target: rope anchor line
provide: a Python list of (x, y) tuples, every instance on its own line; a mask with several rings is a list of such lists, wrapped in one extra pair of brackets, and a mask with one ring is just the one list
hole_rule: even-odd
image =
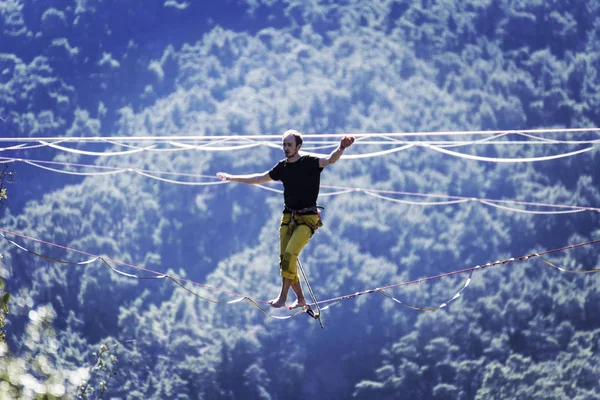
[[(123, 262), (92, 254), (3, 229), (0, 229), (0, 235), (11, 244), (19, 249), (52, 262), (68, 265), (87, 265), (99, 260), (101, 261), (114, 272), (127, 277), (140, 280), (151, 279), (166, 279), (170, 280), (191, 294), (201, 299), (216, 304), (235, 304), (246, 300), (264, 314), (272, 318), (282, 320), (292, 318), (305, 313), (318, 320), (323, 329), (322, 312), (338, 304), (344, 300), (352, 299), (362, 295), (378, 293), (405, 307), (418, 311), (436, 311), (444, 308), (459, 298), (471, 282), (474, 271), (518, 261), (524, 261), (535, 257), (539, 258), (547, 265), (564, 273), (583, 274), (591, 274), (600, 272), (600, 268), (589, 270), (569, 270), (558, 266), (543, 257), (545, 255), (594, 244), (600, 243), (600, 239), (574, 244), (560, 248), (497, 261), (465, 269), (386, 286), (357, 292), (321, 301), (317, 301), (311, 288), (306, 275), (299, 260), (298, 264), (311, 295), (313, 302), (303, 309), (286, 316), (275, 315), (264, 309), (258, 303), (267, 303), (267, 301), (256, 299), (249, 296), (214, 287), (172, 275), (159, 272)], [(456, 293), (448, 300), (438, 306), (426, 307), (409, 305), (389, 294), (386, 290), (469, 272), (468, 277)], [(5, 234), (19, 237), (84, 255), (91, 256), (88, 260), (78, 262), (68, 261), (44, 255), (28, 249), (8, 238)], [(189, 288), (183, 282), (188, 283), (192, 285), (237, 297), (236, 299), (228, 301), (219, 301), (199, 294)], [(151, 273), (155, 276), (142, 276), (126, 273), (114, 267), (110, 262)], [(310, 305), (314, 305), (318, 309), (315, 314)], [(327, 304), (323, 308), (321, 304)]]
[[(512, 130), (484, 131), (428, 132), (400, 133), (349, 133), (357, 138), (357, 145), (367, 138), (378, 139), (382, 145), (399, 145), (391, 149), (360, 154), (344, 155), (347, 160), (378, 157), (414, 148), (430, 149), (439, 153), (470, 160), (499, 163), (513, 163), (545, 161), (569, 157), (597, 149), (600, 140), (560, 140), (543, 138), (531, 134), (554, 133), (598, 132), (600, 128), (572, 128), (564, 129)], [(146, 137), (87, 137), (19, 138), (0, 138), (0, 142), (23, 142), (18, 145), (0, 148), (0, 152), (12, 150), (18, 151), (42, 147), (48, 147), (65, 152), (100, 157), (129, 155), (143, 151), (170, 152), (186, 150), (221, 151), (244, 150), (252, 147), (261, 146), (280, 148), (280, 135), (224, 135), (222, 136), (182, 136), (165, 138), (160, 136)], [(541, 144), (567, 144), (590, 145), (587, 147), (573, 151), (556, 154), (550, 156), (510, 158), (486, 157), (448, 150), (453, 147), (482, 144), (523, 144), (511, 140), (496, 142), (491, 140), (508, 135), (519, 135), (535, 140), (522, 143)], [(409, 141), (396, 139), (401, 137), (454, 136), (459, 135), (495, 135), (488, 138), (461, 142), (451, 141), (447, 143), (436, 141)], [(128, 150), (99, 152), (82, 150), (59, 145), (66, 142), (71, 143), (105, 143), (128, 148)], [(321, 139), (342, 137), (347, 134), (306, 134), (305, 138)], [(130, 141), (155, 143), (144, 147), (125, 144)], [(189, 145), (177, 141), (201, 141), (207, 143), (199, 145)], [(172, 148), (157, 148), (156, 143), (165, 142)], [(328, 155), (309, 151), (305, 153), (320, 157), (324, 157)], [(211, 142), (221, 144), (221, 146), (208, 146)], [(38, 145), (25, 146), (32, 142), (40, 143)], [(232, 140), (242, 144), (231, 145)], [(277, 142), (268, 142), (273, 139)]]
[[(404, 205), (425, 206), (442, 206), (472, 202), (511, 212), (539, 215), (558, 215), (576, 213), (587, 211), (600, 212), (600, 207), (559, 204), (503, 199), (494, 199), (448, 195), (447, 194), (421, 193), (370, 188), (364, 188), (322, 184), (321, 188), (335, 191), (319, 193), (320, 198), (354, 193), (365, 194), (383, 200)], [(148, 178), (167, 183), (188, 186), (201, 186), (210, 187), (227, 183), (216, 179), (215, 175), (210, 175), (141, 169), (127, 166), (113, 167), (88, 164), (0, 157), (0, 163), (21, 162), (34, 167), (52, 172), (78, 176), (99, 176), (126, 173), (133, 173)], [(79, 172), (54, 168), (46, 165), (60, 165), (64, 167), (90, 168), (98, 171)], [(419, 201), (398, 199), (392, 196), (444, 199), (439, 201)], [(166, 178), (159, 175), (173, 175), (200, 179), (200, 181), (189, 181)], [(283, 190), (263, 185), (255, 185), (260, 189), (281, 194)], [(515, 206), (543, 208), (541, 210), (521, 208)]]

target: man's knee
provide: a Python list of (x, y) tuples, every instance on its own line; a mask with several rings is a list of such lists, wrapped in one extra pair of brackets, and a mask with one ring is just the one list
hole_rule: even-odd
[(297, 255), (291, 252), (286, 251), (280, 258), (281, 260), (281, 269), (284, 271), (291, 271), (295, 270), (295, 265), (297, 257)]

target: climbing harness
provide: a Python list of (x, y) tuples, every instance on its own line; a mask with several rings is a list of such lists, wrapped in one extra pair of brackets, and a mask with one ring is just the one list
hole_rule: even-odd
[[(284, 209), (284, 213), (291, 214), (290, 222), (281, 224), (285, 226), (289, 226), (289, 234), (291, 235), (296, 227), (300, 225), (305, 225), (309, 227), (313, 236), (317, 229), (323, 226), (321, 215), (321, 210), (325, 208), (317, 205), (315, 206), (309, 207), (297, 210), (294, 210), (286, 206)], [(299, 218), (306, 215), (317, 215), (318, 219), (316, 223), (314, 224), (309, 223)]]

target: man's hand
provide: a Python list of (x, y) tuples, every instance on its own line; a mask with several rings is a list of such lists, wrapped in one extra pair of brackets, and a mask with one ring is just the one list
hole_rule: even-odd
[(225, 182), (230, 181), (231, 181), (232, 175), (222, 172), (218, 172), (216, 175), (218, 178)]
[(346, 136), (342, 138), (340, 142), (340, 146), (343, 150), (344, 149), (351, 146), (354, 143), (355, 139), (353, 136)]

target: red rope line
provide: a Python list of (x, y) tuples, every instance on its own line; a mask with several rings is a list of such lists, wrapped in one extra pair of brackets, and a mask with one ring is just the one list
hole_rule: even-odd
[[(319, 304), (322, 304), (351, 298), (362, 295), (380, 291), (442, 278), (472, 271), (524, 260), (532, 258), (593, 244), (600, 243), (600, 239), (570, 245), (559, 248), (494, 262), (441, 274), (399, 283), (377, 288), (365, 290), (346, 295), (319, 301)], [(43, 240), (6, 230), (0, 228), (0, 232), (30, 240), (55, 247), (92, 257), (100, 258), (114, 263), (157, 275), (167, 275), (173, 279), (184, 282), (207, 289), (216, 291), (238, 297), (243, 297), (267, 304), (265, 300), (254, 299), (249, 296), (199, 283), (192, 280), (170, 275), (128, 263), (104, 257)]]
[[(187, 283), (207, 289), (217, 291), (234, 296), (239, 297), (250, 298), (252, 297), (241, 294), (223, 289), (213, 287), (209, 285), (199, 283), (192, 280), (171, 275), (145, 268), (121, 261), (97, 255), (65, 246), (39, 239), (29, 236), (2, 229), (0, 227), (0, 232), (12, 235), (44, 244), (91, 257), (99, 258), (114, 263), (157, 275), (167, 275), (176, 280)], [(256, 301), (261, 302), (266, 304), (268, 301), (253, 299)]]
[(320, 301), (319, 303), (325, 303), (337, 301), (365, 294), (408, 285), (432, 280), (464, 273), (474, 271), (474, 270), (488, 268), (496, 265), (500, 265), (518, 261), (523, 261), (531, 258), (567, 250), (593, 244), (600, 243), (600, 239), (596, 240), (580, 243), (546, 251), (523, 256), (515, 258), (512, 258), (476, 266), (475, 267), (459, 270), (437, 275), (394, 284), (378, 288), (365, 290), (344, 296), (337, 297)]

